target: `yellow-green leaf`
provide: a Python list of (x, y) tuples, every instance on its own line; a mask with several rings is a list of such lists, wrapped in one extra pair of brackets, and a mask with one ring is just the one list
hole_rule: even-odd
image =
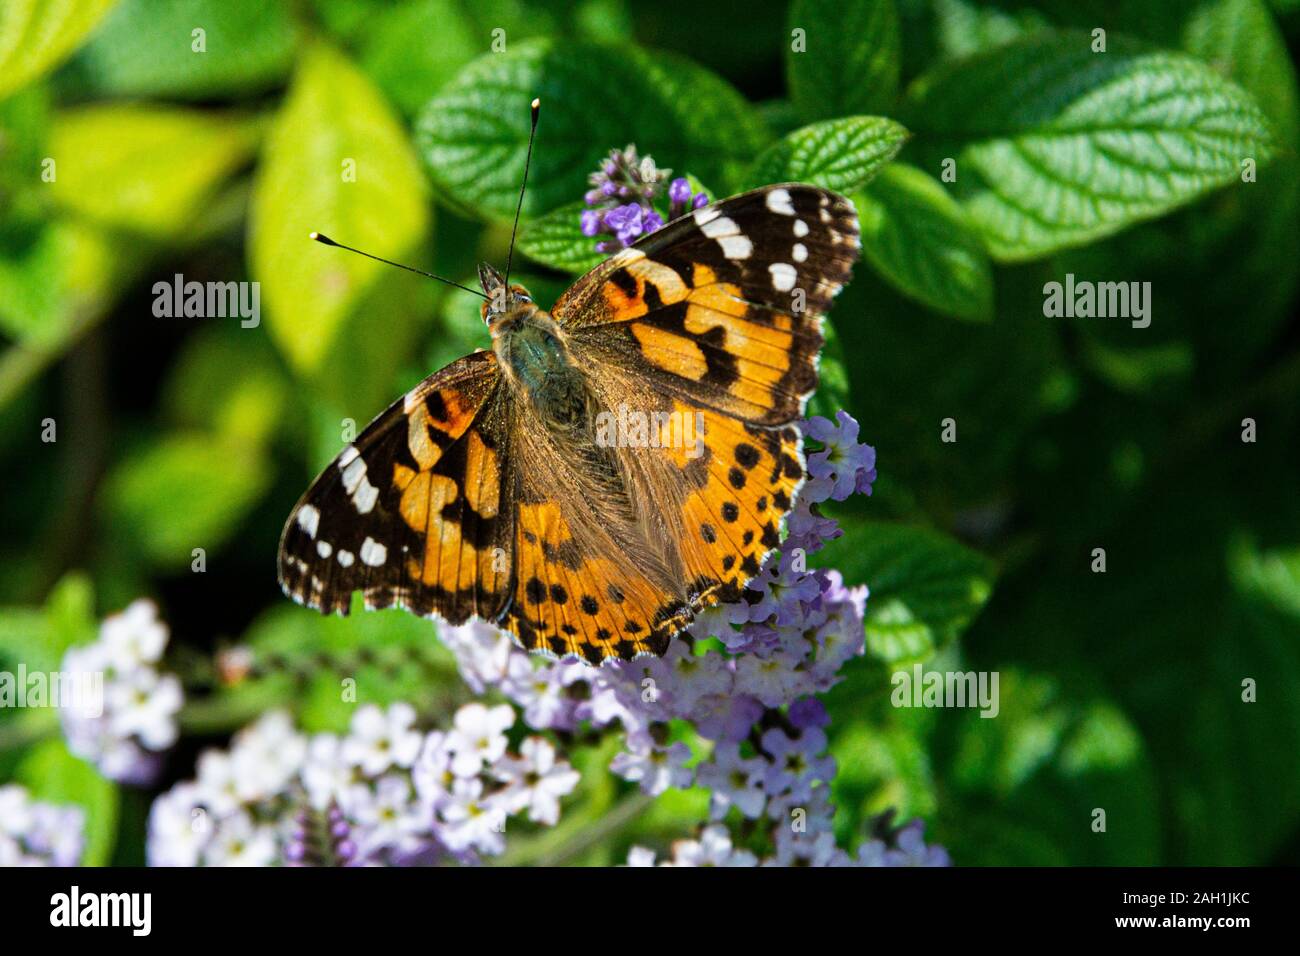
[(252, 274), (261, 284), (271, 338), (301, 373), (317, 369), (350, 310), (383, 267), (371, 260), (308, 242), (308, 234), (315, 230), (384, 258), (401, 258), (423, 237), (429, 224), (429, 213), (418, 161), (397, 118), (367, 77), (335, 50), (320, 44), (308, 50), (300, 62), (286, 102), (268, 135), (253, 195), (249, 239)]
[(128, 104), (91, 106), (66, 112), (57, 117), (51, 129), (50, 155), (56, 164), (50, 195), (64, 208), (105, 224), (160, 238), (173, 236), (188, 226), (220, 183), (250, 158), (256, 136), (249, 122), (195, 110)]
[(118, 0), (6, 0), (0, 7), (0, 99), (20, 89), (50, 70), (73, 52)]

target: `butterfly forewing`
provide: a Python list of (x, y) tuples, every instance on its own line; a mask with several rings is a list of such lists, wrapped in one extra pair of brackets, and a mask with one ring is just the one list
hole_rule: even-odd
[(817, 358), (822, 342), (820, 323), (835, 294), (847, 281), (859, 250), (858, 219), (850, 201), (834, 193), (806, 185), (788, 184), (750, 192), (692, 212), (607, 260), (565, 294), (554, 308), (555, 317), (596, 353), (631, 367), (652, 384), (748, 421), (766, 425), (786, 424), (798, 418), (817, 381)]
[(498, 368), (492, 352), (478, 352), (455, 362), (423, 382), (373, 421), (314, 482), (286, 523), (278, 553), (281, 588), (298, 602), (328, 613), (348, 614), (352, 592), (361, 590), (367, 608), (397, 606), (459, 622), (474, 614), (490, 619), (501, 612), (508, 596), (513, 514), (508, 501), (504, 465), (508, 435), (504, 395), (498, 389)]

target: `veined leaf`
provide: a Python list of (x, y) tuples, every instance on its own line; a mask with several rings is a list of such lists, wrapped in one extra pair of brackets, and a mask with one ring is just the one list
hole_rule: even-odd
[(0, 99), (25, 86), (51, 69), (75, 50), (118, 0), (7, 0), (0, 8)]
[[(901, 58), (900, 26), (894, 0), (796, 0), (789, 12), (790, 47), (786, 55), (788, 83), (792, 100), (809, 120), (852, 114), (881, 112), (892, 105), (897, 93)], [(792, 31), (802, 30), (803, 50), (797, 47), (800, 37)]]
[(994, 257), (1008, 261), (1025, 260), (1106, 236), (1136, 222), (1158, 216), (1240, 176), (1243, 160), (1265, 161), (1275, 150), (1264, 114), (1248, 94), (1200, 62), (1184, 55), (1150, 51), (1114, 36), (1106, 53), (1092, 53), (1089, 34), (1080, 32), (1041, 33), (947, 67), (916, 82), (907, 113), (910, 129), (933, 138), (932, 154), (956, 157), (957, 188)]
[(753, 186), (784, 182), (803, 182), (846, 193), (861, 189), (899, 152), (908, 137), (908, 131), (898, 123), (884, 117), (852, 116), (813, 124), (794, 131), (769, 148), (757, 159), (748, 179)]
[(195, 110), (127, 104), (90, 106), (58, 114), (51, 128), (50, 155), (57, 160), (56, 177), (50, 184), (52, 199), (62, 207), (103, 224), (161, 238), (174, 235), (195, 221), (200, 204), (209, 198), (222, 181), (249, 158), (255, 145), (254, 130), (245, 122)]
[(313, 229), (379, 256), (398, 260), (425, 235), (429, 220), (424, 189), (416, 157), (400, 124), (368, 79), (336, 51), (316, 45), (301, 60), (288, 97), (268, 136), (252, 199), (249, 245), (252, 274), (262, 283), (271, 337), (301, 373), (317, 369), (350, 309), (384, 266), (371, 260), (307, 242)]
[(538, 263), (570, 273), (583, 274), (598, 264), (607, 256), (595, 250), (596, 239), (582, 234), (580, 226), (580, 215), (587, 207), (585, 203), (579, 201), (561, 207), (521, 226), (517, 244), (518, 250)]
[(889, 665), (926, 659), (959, 635), (970, 623), (990, 595), (995, 574), (992, 561), (939, 532), (917, 526), (841, 518), (846, 533), (817, 554), (817, 565), (838, 568), (848, 584), (866, 583), (869, 588), (866, 625), (867, 653)]
[(973, 320), (986, 320), (992, 317), (993, 299), (992, 272), (988, 257), (964, 210), (933, 178), (915, 167), (897, 163), (889, 165), (855, 198), (861, 223), (863, 255), (882, 276), (902, 293), (942, 313)]
[[(418, 126), (419, 147), (437, 187), (451, 202), (482, 215), (508, 221), (514, 213), (522, 178), (529, 131), (529, 104), (536, 95), (543, 100), (523, 214), (530, 218), (582, 198), (588, 175), (611, 149), (634, 141), (642, 156), (650, 154), (663, 166), (693, 172), (706, 182), (732, 184), (762, 145), (765, 132), (752, 107), (723, 80), (691, 62), (675, 56), (589, 42), (561, 44), (539, 40), (512, 45), (506, 53), (489, 53), (470, 64), (424, 111)], [(620, 109), (610, 110), (611, 92), (615, 90)]]

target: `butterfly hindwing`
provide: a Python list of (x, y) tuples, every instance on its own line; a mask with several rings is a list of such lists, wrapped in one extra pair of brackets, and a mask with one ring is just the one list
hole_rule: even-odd
[(318, 478), (296, 506), (283, 532), (278, 558), (281, 587), (298, 602), (328, 613), (348, 614), (352, 593), (360, 589), (368, 608), (399, 606), (459, 623), (474, 613), (486, 618), (497, 615), (507, 600), (513, 511), (503, 498), (505, 447), (508, 436), (496, 362), (492, 352), (477, 352), (454, 363), (423, 382), (373, 421)]

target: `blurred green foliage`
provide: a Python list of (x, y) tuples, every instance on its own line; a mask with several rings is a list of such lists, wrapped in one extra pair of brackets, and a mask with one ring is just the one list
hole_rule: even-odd
[[(1296, 311), (1300, 232), (1300, 106), (1295, 67), (1300, 7), (1290, 0), (796, 0), (788, 8), (587, 0), (575, 4), (513, 0), (12, 0), (0, 9), (0, 446), (9, 483), (0, 504), (0, 668), (55, 666), (63, 650), (93, 635), (95, 619), (145, 593), (160, 599), (190, 696), (169, 781), (191, 775), (193, 754), (270, 706), (291, 707), (307, 729), (338, 729), (349, 717), (337, 684), (352, 676), (366, 701), (410, 700), (435, 719), (468, 695), (428, 624), (392, 611), (324, 621), (280, 598), (273, 573), (281, 520), (342, 439), (430, 371), (487, 342), (474, 298), (305, 241), (309, 229), (469, 283), (478, 260), (504, 261), (535, 95), (543, 101), (516, 273), (545, 302), (598, 259), (576, 225), (586, 175), (609, 149), (631, 143), (720, 197), (762, 183), (798, 178), (849, 192), (863, 218), (863, 262), (834, 310), (817, 412), (848, 406), (880, 454), (874, 497), (841, 509), (845, 534), (823, 557), (851, 582), (871, 585), (866, 654), (828, 696), (843, 836), (887, 809), (925, 817), (958, 863), (1241, 864), (1300, 859), (1300, 347)], [(670, 793), (650, 805), (607, 774), (608, 744), (577, 749), (588, 774), (558, 829), (513, 841), (507, 862), (616, 862), (631, 840), (662, 842), (689, 830), (706, 812), (701, 792)], [(138, 862), (145, 804), (66, 753), (50, 712), (0, 713), (0, 775), (91, 810), (90, 860)], [(1001, 673), (1001, 714), (891, 707), (888, 673), (913, 664)], [(1044, 318), (1043, 284), (1064, 278), (1152, 282), (1155, 321), (1140, 331), (1121, 320)], [(180, 273), (192, 281), (258, 281), (264, 319), (155, 317), (152, 287)], [(217, 677), (212, 654), (235, 644), (252, 650), (253, 672), (231, 687)], [(1240, 700), (1246, 678), (1259, 682), (1258, 704)], [(1096, 807), (1107, 809), (1107, 834), (1089, 828)], [(1090, 571), (1095, 547), (1107, 551), (1106, 573)], [(1241, 441), (1244, 418), (1257, 422), (1258, 441)]]

